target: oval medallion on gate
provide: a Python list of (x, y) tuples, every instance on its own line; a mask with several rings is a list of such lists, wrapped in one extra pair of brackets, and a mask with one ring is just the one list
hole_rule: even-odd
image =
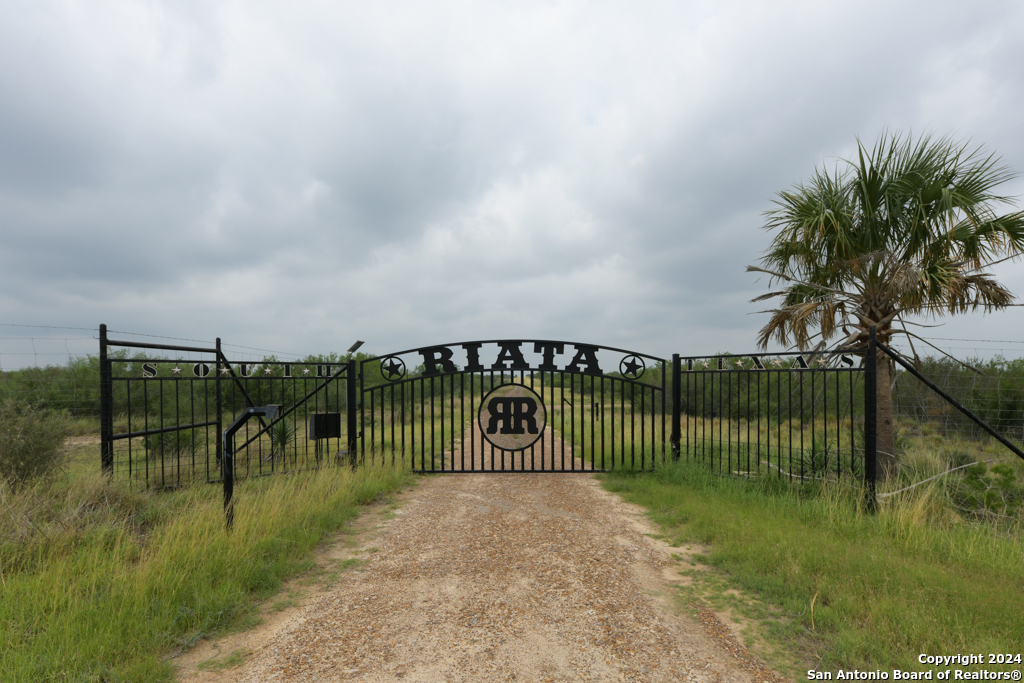
[(541, 397), (531, 389), (521, 384), (509, 383), (495, 388), (483, 398), (479, 412), (479, 425), (485, 439), (497, 448), (508, 451), (518, 451), (529, 447), (540, 438), (546, 426), (546, 410)]

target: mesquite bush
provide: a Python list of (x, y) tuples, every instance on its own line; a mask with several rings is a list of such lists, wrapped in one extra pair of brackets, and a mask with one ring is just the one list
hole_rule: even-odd
[(64, 453), (64, 443), (69, 431), (69, 421), (66, 412), (41, 409), (37, 406), (21, 403), (9, 399), (0, 401), (0, 479), (12, 488), (17, 489), (53, 473), (60, 466)]

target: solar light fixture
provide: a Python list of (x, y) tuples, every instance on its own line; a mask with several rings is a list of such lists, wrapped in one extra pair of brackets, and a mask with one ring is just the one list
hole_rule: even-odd
[(353, 353), (365, 343), (361, 340), (357, 340), (347, 351), (347, 353)]

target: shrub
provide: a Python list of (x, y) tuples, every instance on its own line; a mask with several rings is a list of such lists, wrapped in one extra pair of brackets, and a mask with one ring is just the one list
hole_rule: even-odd
[(64, 452), (64, 442), (70, 431), (70, 425), (66, 412), (45, 410), (36, 406), (21, 404), (11, 399), (0, 401), (0, 479), (15, 490), (38, 479), (51, 474), (60, 466)]

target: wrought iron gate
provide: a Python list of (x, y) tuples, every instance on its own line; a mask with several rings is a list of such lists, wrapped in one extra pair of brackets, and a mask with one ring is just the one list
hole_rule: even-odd
[(342, 358), (285, 362), (265, 359), (255, 363), (230, 361), (222, 351), (219, 338), (211, 347), (187, 346), (108, 339), (105, 325), (100, 325), (100, 364), (101, 468), (113, 477), (129, 480), (147, 488), (174, 488), (198, 481), (215, 482), (223, 480), (222, 430), (248, 408), (276, 403), (281, 409), (275, 420), (253, 420), (239, 434), (233, 454), (234, 477), (238, 479), (350, 462), (354, 447), (354, 412), (348, 408), (355, 394), (355, 384), (349, 380), (355, 362)]
[(667, 457), (666, 420), (666, 363), (660, 358), (613, 347), (548, 340), (487, 340), (422, 347), (362, 360), (358, 368), (360, 459), (365, 462), (401, 460), (415, 472), (561, 472), (604, 471), (617, 468), (650, 469)]

